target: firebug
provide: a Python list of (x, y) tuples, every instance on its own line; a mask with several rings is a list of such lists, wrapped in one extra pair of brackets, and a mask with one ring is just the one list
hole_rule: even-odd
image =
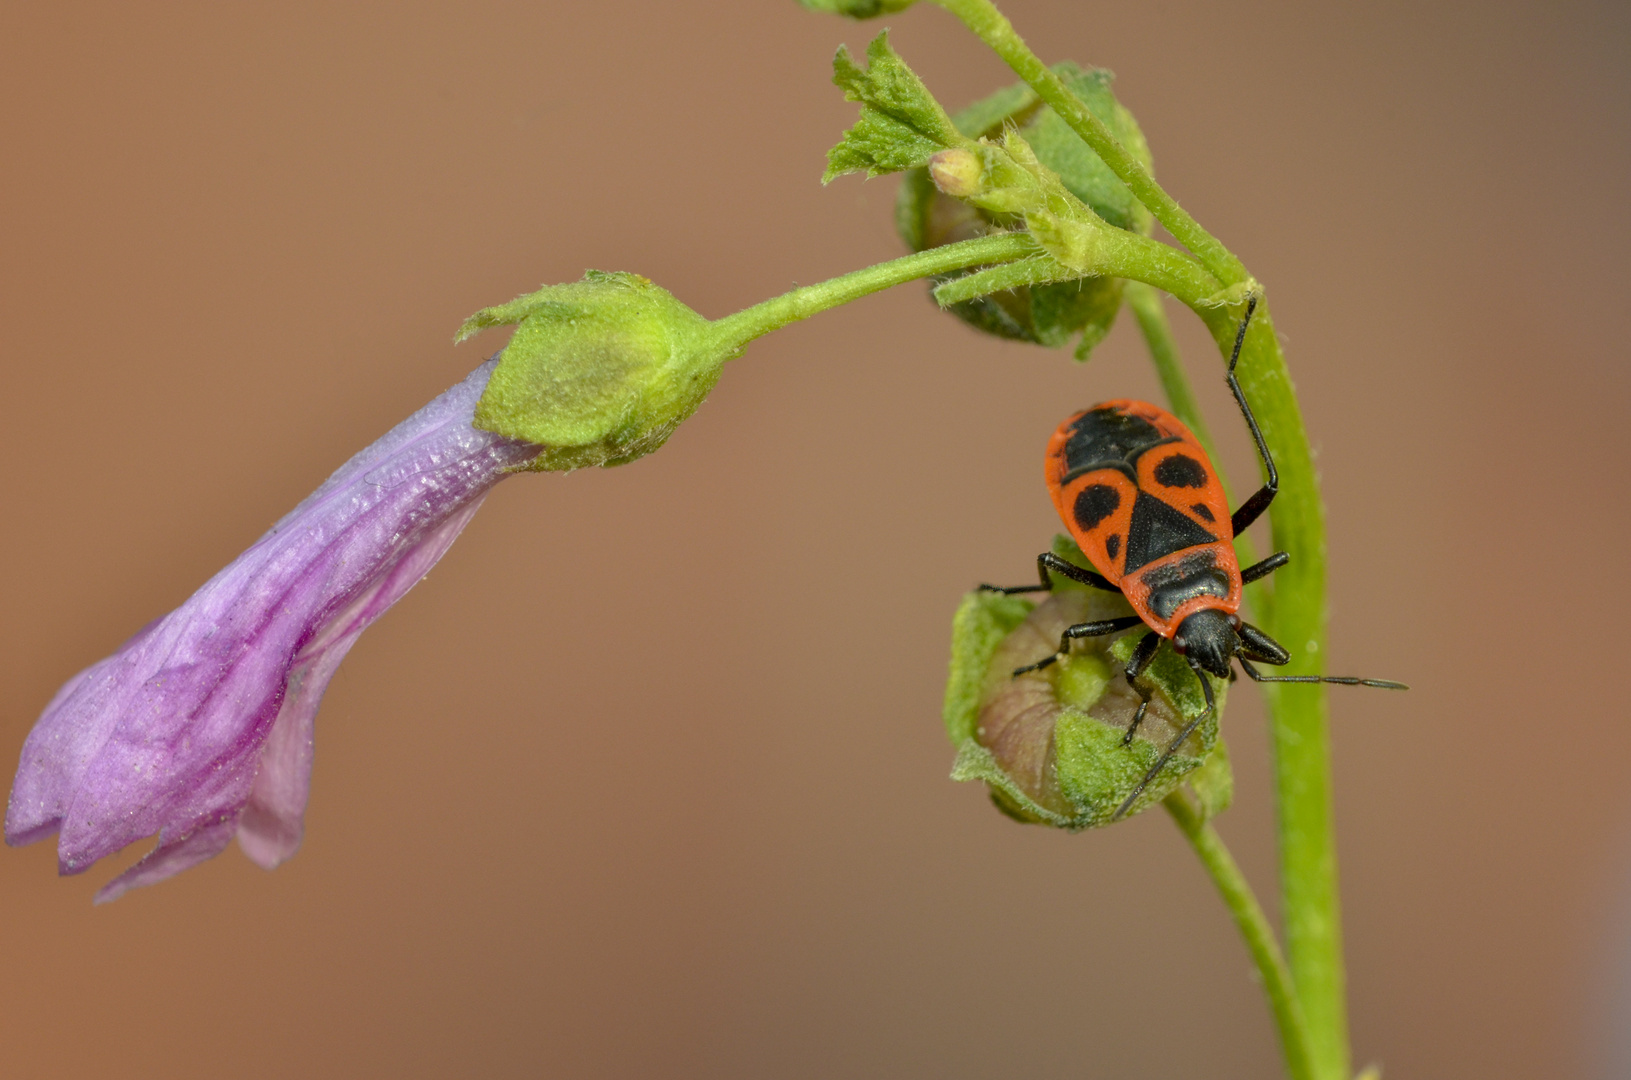
[(1003, 588), (983, 584), (980, 589), (1008, 594), (1052, 590), (1051, 572), (1101, 590), (1122, 593), (1134, 615), (1070, 626), (1062, 634), (1058, 651), (1014, 672), (1015, 676), (1046, 667), (1068, 655), (1073, 639), (1116, 633), (1142, 624), (1147, 626), (1123, 672), (1142, 702), (1122, 742), (1129, 745), (1143, 719), (1151, 692), (1137, 680), (1165, 642), (1183, 656), (1200, 681), (1207, 708), (1182, 729), (1116, 812), (1121, 817), (1216, 704), (1206, 674), (1233, 680), (1234, 661), (1256, 682), (1331, 683), (1405, 689), (1400, 682), (1352, 677), (1280, 676), (1261, 674), (1252, 661), (1284, 666), (1292, 655), (1263, 631), (1239, 618), (1243, 586), (1288, 564), (1290, 556), (1281, 550), (1242, 570), (1231, 542), (1269, 507), (1277, 492), (1279, 473), (1234, 371), (1258, 299), (1253, 295), (1237, 332), (1226, 379), (1255, 443), (1267, 476), (1264, 485), (1231, 514), (1215, 468), (1194, 434), (1171, 413), (1143, 401), (1115, 400), (1095, 405), (1066, 419), (1052, 435), (1045, 456), (1045, 479), (1060, 516), (1082, 552), (1099, 572), (1084, 570), (1050, 552), (1037, 556), (1040, 584)]

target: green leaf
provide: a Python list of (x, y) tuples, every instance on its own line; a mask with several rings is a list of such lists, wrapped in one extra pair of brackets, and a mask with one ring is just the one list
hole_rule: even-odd
[(990, 659), (998, 643), (1019, 625), (1034, 606), (1032, 601), (1016, 596), (1012, 597), (993, 592), (973, 592), (964, 597), (953, 621), (951, 660), (943, 708), (943, 719), (952, 742), (959, 745), (974, 736)]
[(1041, 100), (1028, 85), (1022, 82), (999, 90), (953, 115), (953, 123), (961, 133), (971, 138), (997, 138), (1005, 126), (1024, 127), (1037, 108)]
[(871, 177), (922, 166), (939, 149), (973, 144), (962, 136), (919, 78), (889, 45), (887, 30), (872, 41), (867, 50), (868, 66), (857, 65), (846, 47), (840, 47), (834, 59), (834, 83), (844, 90), (847, 99), (862, 104), (860, 119), (828, 154), (828, 167), (822, 183), (851, 172), (864, 171)]

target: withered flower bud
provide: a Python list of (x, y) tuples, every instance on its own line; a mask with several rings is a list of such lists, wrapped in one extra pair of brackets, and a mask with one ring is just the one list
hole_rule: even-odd
[[(1119, 596), (1062, 583), (1042, 603), (988, 592), (969, 593), (954, 620), (952, 668), (944, 712), (948, 730), (959, 751), (952, 778), (985, 781), (997, 806), (1018, 820), (1077, 830), (1107, 824), (1185, 725), (1206, 708), (1196, 674), (1174, 653), (1164, 647), (1139, 681), (1154, 692), (1144, 718), (1130, 744), (1123, 742), (1141, 699), (1121, 673), (1145, 627), (1075, 643), (1068, 657), (1043, 669), (1016, 676), (1012, 672), (1054, 652), (1066, 626), (1127, 615), (1130, 609)], [(1205, 810), (1212, 814), (1228, 803), (1228, 770), (1214, 715), (1206, 717), (1139, 796), (1128, 816), (1162, 799), (1187, 778), (1193, 782)], [(1221, 711), (1226, 684), (1213, 682)]]

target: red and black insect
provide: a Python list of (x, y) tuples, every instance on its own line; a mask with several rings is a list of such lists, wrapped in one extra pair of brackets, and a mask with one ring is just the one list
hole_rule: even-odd
[(1292, 656), (1282, 645), (1238, 616), (1244, 586), (1289, 563), (1289, 555), (1282, 551), (1241, 570), (1231, 542), (1263, 513), (1277, 493), (1279, 473), (1234, 372), (1257, 300), (1250, 298), (1229, 359), (1227, 381), (1257, 446), (1267, 478), (1263, 486), (1231, 514), (1215, 469), (1194, 434), (1173, 415), (1151, 404), (1129, 400), (1107, 401), (1071, 416), (1054, 432), (1046, 453), (1045, 476), (1056, 507), (1078, 546), (1100, 573), (1079, 568), (1050, 552), (1037, 556), (1040, 585), (980, 589), (1008, 594), (1052, 590), (1050, 571), (1092, 587), (1122, 594), (1137, 614), (1067, 627), (1057, 652), (1014, 672), (1015, 676), (1046, 667), (1068, 655), (1073, 639), (1111, 634), (1143, 624), (1149, 627), (1135, 648), (1123, 674), (1143, 700), (1122, 742), (1129, 745), (1144, 717), (1151, 694), (1137, 679), (1167, 640), (1199, 678), (1207, 707), (1175, 737), (1114, 816), (1121, 817), (1216, 704), (1205, 673), (1233, 680), (1233, 661), (1257, 682), (1332, 683), (1406, 689), (1398, 682), (1350, 677), (1274, 676), (1259, 673), (1251, 661), (1284, 666)]

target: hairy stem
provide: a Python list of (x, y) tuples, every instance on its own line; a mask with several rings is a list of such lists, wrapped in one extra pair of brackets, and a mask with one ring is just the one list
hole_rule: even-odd
[(990, 0), (933, 0), (962, 21), (989, 46), (1086, 142), (1170, 233), (1202, 262), (1225, 286), (1247, 281), (1248, 274), (1239, 260), (1166, 193), (1145, 168), (1122, 147), (1102, 121), (1095, 117), (1025, 43), (1009, 21)]
[(1201, 817), (1182, 789), (1169, 794), (1162, 803), (1196, 853), (1218, 891), (1245, 942), (1258, 971), (1274, 1017), (1288, 1071), (1293, 1080), (1313, 1080), (1317, 1076), (1301, 1007), (1292, 980), (1272, 929), (1250, 887), (1217, 831)]
[[(1306, 1024), (1317, 1080), (1347, 1080), (1350, 1070), (1325, 689), (1320, 685), (1260, 684), (1270, 715), (1278, 826), (1283, 918), (1287, 959)], [(1281, 474), (1279, 492), (1270, 512), (1273, 548), (1289, 552), (1292, 561), (1277, 573), (1273, 593), (1255, 592), (1252, 600), (1264, 629), (1293, 653), (1286, 674), (1321, 674), (1327, 614), (1325, 599), (1326, 552), (1323, 509), (1311, 449), (1268, 306), (1261, 302), (1247, 334), (1237, 373)], [(1241, 315), (1240, 305), (1220, 306), (1216, 296), (1176, 293), (1208, 326), (1224, 358), (1230, 354)]]
[[(1315, 685), (1262, 686), (1271, 717), (1287, 965), (1305, 1024), (1312, 1080), (1347, 1080), (1349, 1061), (1324, 687)], [(1079, 272), (1131, 278), (1167, 291), (1197, 312), (1227, 357), (1238, 323), (1245, 285), (1259, 290), (1242, 263), (1176, 203), (1031, 50), (991, 0), (933, 0), (961, 20), (986, 43), (1072, 128), (1195, 259), (1192, 268), (1148, 253), (1106, 255)], [(1271, 608), (1265, 595), (1258, 601), (1265, 628), (1293, 653), (1289, 674), (1320, 674), (1326, 618), (1324, 520), (1310, 448), (1268, 309), (1261, 304), (1245, 343), (1238, 374), (1281, 472), (1280, 491), (1270, 514), (1274, 547), (1291, 553), (1291, 563), (1279, 572)], [(1161, 325), (1141, 323), (1159, 334), (1153, 347), (1171, 345)], [(1175, 408), (1194, 409), (1192, 395), (1175, 396)], [(1143, 272), (1127, 273), (1116, 265), (1143, 265)]]
[(996, 265), (1038, 255), (1039, 247), (1026, 233), (1007, 233), (950, 244), (885, 262), (815, 284), (803, 286), (714, 322), (713, 327), (723, 347), (738, 352), (754, 339), (789, 324), (893, 286), (913, 280), (977, 266)]
[[(1261, 685), (1271, 722), (1285, 944), (1288, 962), (1305, 1021), (1316, 1080), (1344, 1080), (1349, 1074), (1349, 1052), (1325, 694), (1323, 685)], [(1324, 517), (1311, 450), (1269, 309), (1260, 303), (1243, 348), (1237, 373), (1280, 471), (1280, 489), (1270, 512), (1273, 548), (1291, 553), (1291, 564), (1277, 572), (1273, 592), (1253, 587), (1254, 611), (1265, 630), (1292, 651), (1288, 674), (1321, 674), (1326, 621)], [(1219, 307), (1215, 298), (1191, 294), (1178, 296), (1207, 324), (1224, 358), (1232, 347), (1240, 316), (1239, 306)], [(1176, 354), (1162, 321), (1152, 325), (1158, 369)], [(1163, 371), (1163, 382), (1182, 380), (1175, 362)], [(1178, 398), (1195, 407), (1185, 382)], [(1136, 286), (1133, 290), (1135, 314), (1139, 311)]]
[[(1318, 1080), (1345, 1080), (1350, 1071), (1325, 691), (1323, 685), (1260, 685), (1270, 712), (1286, 954), (1307, 1027)], [(1273, 547), (1291, 553), (1291, 563), (1277, 573), (1272, 606), (1265, 611), (1264, 628), (1293, 653), (1286, 674), (1321, 674), (1327, 614), (1325, 599), (1326, 553), (1323, 511), (1311, 449), (1269, 311), (1261, 304), (1248, 334), (1237, 373), (1280, 471), (1280, 489), (1271, 511)], [(1195, 309), (1206, 318), (1224, 356), (1233, 342), (1237, 319), (1203, 307)]]
[(1165, 314), (1159, 292), (1148, 285), (1129, 281), (1124, 288), (1124, 298), (1136, 318), (1171, 411), (1190, 428), (1216, 464), (1217, 453), (1183, 366)]

